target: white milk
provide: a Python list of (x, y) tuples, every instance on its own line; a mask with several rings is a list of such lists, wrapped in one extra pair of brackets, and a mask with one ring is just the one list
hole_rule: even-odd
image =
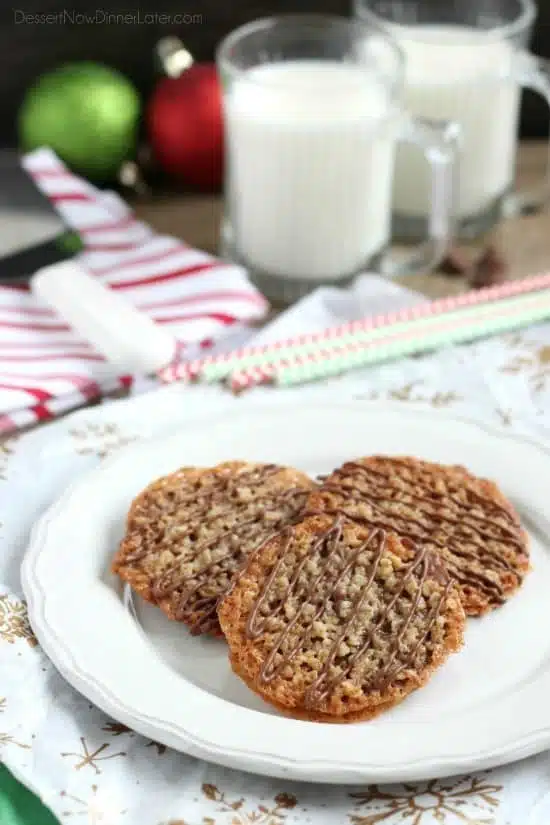
[[(460, 158), (457, 212), (459, 217), (469, 217), (483, 211), (508, 189), (513, 182), (520, 96), (519, 84), (510, 79), (514, 56), (514, 47), (504, 40), (492, 40), (486, 33), (460, 26), (433, 26), (391, 29), (406, 55), (406, 83), (404, 105), (414, 115), (460, 122), (463, 130), (463, 142)], [(397, 213), (423, 217), (429, 213), (430, 195), (430, 177), (424, 160), (416, 148), (405, 146), (398, 150), (394, 192), (394, 208)]]
[(323, 280), (337, 279), (354, 273), (387, 243), (390, 231), (391, 195), (397, 121), (384, 88), (361, 66), (328, 61), (302, 60), (268, 64), (254, 68), (233, 82), (226, 96), (225, 107), (228, 163), (229, 211), (237, 251), (249, 266), (280, 277)]

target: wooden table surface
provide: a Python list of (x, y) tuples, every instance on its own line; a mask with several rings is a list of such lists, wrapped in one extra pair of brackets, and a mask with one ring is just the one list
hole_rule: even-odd
[[(183, 238), (187, 243), (215, 254), (218, 247), (218, 231), (221, 215), (221, 197), (216, 195), (188, 194), (154, 195), (133, 204), (139, 217), (153, 226), (157, 231)], [(505, 221), (491, 236), (509, 264), (509, 278), (520, 278), (539, 271), (550, 270), (550, 215), (548, 213)], [(540, 187), (545, 175), (548, 156), (547, 144), (539, 142), (524, 143), (520, 148), (518, 164), (518, 185), (522, 190)], [(464, 291), (467, 287), (465, 280), (437, 274), (421, 274), (407, 277), (402, 282), (430, 297), (439, 297)]]

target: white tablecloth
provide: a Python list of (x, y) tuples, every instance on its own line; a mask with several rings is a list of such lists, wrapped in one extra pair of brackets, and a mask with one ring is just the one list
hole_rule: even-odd
[[(206, 411), (244, 405), (267, 393), (273, 403), (286, 404), (306, 397), (352, 399), (358, 402), (389, 399), (464, 414), (547, 438), (550, 434), (550, 324), (497, 339), (351, 374), (323, 385), (287, 390), (259, 389), (237, 400), (217, 387), (165, 388), (129, 400), (82, 411), (0, 447), (0, 753), (7, 766), (39, 795), (62, 822), (89, 825), (347, 825), (550, 825), (550, 753), (514, 765), (473, 776), (404, 786), (347, 788), (306, 785), (255, 777), (203, 763), (150, 742), (109, 719), (63, 681), (37, 645), (28, 626), (19, 579), (19, 565), (33, 522), (72, 479), (130, 441), (189, 426)], [(365, 278), (354, 295), (323, 291), (277, 321), (274, 329), (262, 333), (262, 338), (316, 328), (330, 322), (415, 301), (418, 297), (376, 279)]]

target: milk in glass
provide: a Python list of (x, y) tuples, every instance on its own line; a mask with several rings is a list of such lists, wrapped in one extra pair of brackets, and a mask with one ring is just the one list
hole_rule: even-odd
[[(511, 78), (515, 52), (512, 44), (479, 30), (460, 26), (427, 25), (411, 27), (392, 27), (391, 33), (397, 38), (406, 58), (405, 106), (416, 116), (456, 121), (462, 126), (456, 210), (457, 217), (470, 217), (482, 212), (509, 190), (513, 182), (520, 98), (520, 86)], [(428, 215), (430, 206), (430, 185), (425, 160), (414, 147), (404, 146), (399, 148), (397, 155), (393, 204), (395, 213), (416, 217)]]
[(316, 60), (300, 60), (260, 65), (245, 72), (233, 81), (224, 98), (229, 175), (228, 186), (232, 227), (237, 254), (249, 267), (284, 278), (330, 280), (350, 276), (387, 245), (390, 233), (391, 196), (398, 122), (386, 89), (372, 72), (358, 64)]

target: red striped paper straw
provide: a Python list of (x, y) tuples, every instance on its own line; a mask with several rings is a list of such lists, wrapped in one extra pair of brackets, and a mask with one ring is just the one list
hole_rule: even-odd
[(389, 328), (384, 336), (362, 341), (342, 340), (339, 345), (328, 348), (321, 346), (310, 352), (296, 351), (293, 355), (236, 371), (230, 376), (229, 385), (233, 391), (239, 392), (261, 384), (274, 383), (287, 386), (336, 375), (351, 369), (367, 366), (394, 358), (415, 354), (446, 345), (463, 343), (529, 325), (550, 317), (550, 289), (539, 295), (529, 295), (517, 296), (504, 302), (472, 309), (465, 309), (452, 315), (442, 315), (413, 320), (407, 325), (400, 325)]
[(414, 307), (330, 327), (320, 332), (306, 334), (257, 347), (242, 348), (233, 352), (170, 365), (160, 371), (160, 379), (168, 383), (178, 380), (197, 380), (216, 381), (223, 380), (235, 371), (280, 360), (285, 354), (294, 355), (296, 351), (310, 347), (316, 350), (319, 345), (327, 344), (328, 348), (339, 345), (347, 338), (358, 340), (361, 335), (377, 328), (452, 313), (465, 308), (478, 306), (550, 288), (550, 273), (466, 293), (459, 296), (441, 299)]

